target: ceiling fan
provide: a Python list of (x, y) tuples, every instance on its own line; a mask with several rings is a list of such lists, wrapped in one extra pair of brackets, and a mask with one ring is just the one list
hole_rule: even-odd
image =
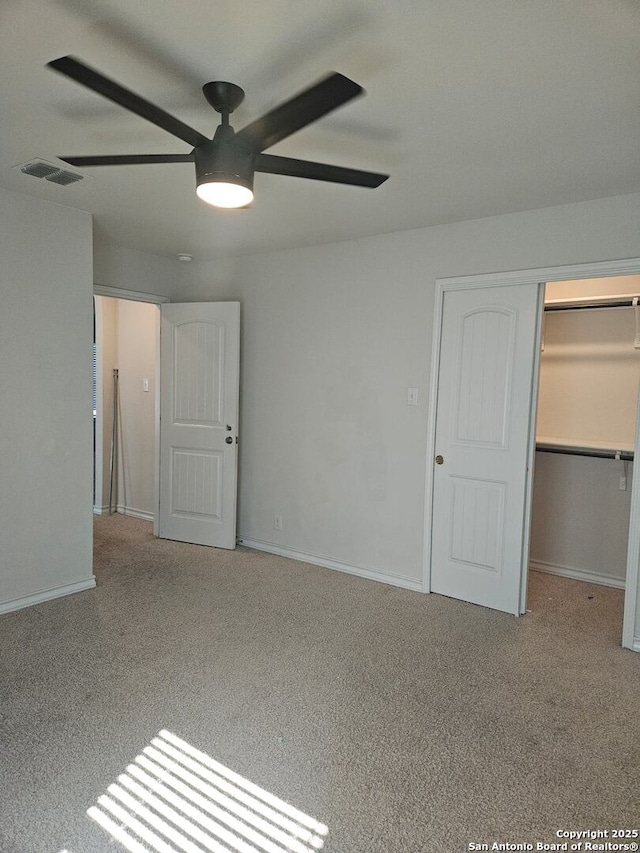
[(375, 188), (390, 176), (359, 170), (262, 153), (278, 142), (364, 92), (360, 86), (345, 76), (334, 72), (273, 109), (236, 133), (229, 123), (229, 116), (244, 100), (244, 91), (233, 83), (217, 81), (204, 84), (203, 91), (206, 100), (222, 117), (213, 139), (208, 138), (171, 115), (71, 56), (65, 56), (50, 62), (48, 66), (158, 126), (192, 146), (193, 150), (187, 154), (157, 154), (60, 157), (67, 163), (80, 167), (195, 162), (197, 195), (206, 202), (218, 207), (231, 208), (247, 207), (253, 199), (253, 184), (254, 172), (277, 174)]

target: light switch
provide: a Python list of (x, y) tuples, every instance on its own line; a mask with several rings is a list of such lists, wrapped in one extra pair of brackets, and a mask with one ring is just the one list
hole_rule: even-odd
[(149, 392), (149, 382), (148, 378), (143, 378), (142, 385), (143, 383), (143, 392)]
[(412, 406), (417, 406), (418, 400), (418, 389), (414, 387), (409, 387), (407, 393), (407, 405)]

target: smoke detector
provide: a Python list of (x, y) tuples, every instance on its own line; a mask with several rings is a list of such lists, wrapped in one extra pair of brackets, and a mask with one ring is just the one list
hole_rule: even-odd
[(85, 176), (68, 168), (62, 168), (59, 166), (40, 159), (35, 159), (23, 164), (12, 167), (18, 169), (24, 174), (39, 178), (43, 178), (48, 181), (59, 185), (66, 186), (84, 180)]
[(180, 253), (177, 255), (177, 259), (182, 262), (190, 262), (193, 260), (193, 256), (191, 254), (185, 253)]

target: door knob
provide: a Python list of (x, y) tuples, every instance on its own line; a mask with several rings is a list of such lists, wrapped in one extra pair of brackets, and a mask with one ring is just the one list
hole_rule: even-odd
[(225, 438), (225, 442), (228, 444), (232, 444), (233, 442), (233, 438), (232, 436), (228, 436)]
[(435, 458), (435, 463), (439, 465), (442, 465), (444, 461), (444, 457), (442, 455), (438, 454)]

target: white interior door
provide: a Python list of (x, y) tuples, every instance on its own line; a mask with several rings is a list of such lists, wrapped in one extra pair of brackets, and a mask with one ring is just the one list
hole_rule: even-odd
[(533, 286), (513, 285), (450, 290), (444, 292), (436, 415), (431, 544), (431, 591), (514, 614), (520, 613), (520, 589), (526, 542), (529, 435), (539, 291)]
[(173, 303), (162, 305), (160, 359), (160, 457), (158, 535), (162, 538), (231, 549), (236, 547), (237, 448), (239, 381), (239, 336), (240, 304), (236, 302), (220, 303)]

